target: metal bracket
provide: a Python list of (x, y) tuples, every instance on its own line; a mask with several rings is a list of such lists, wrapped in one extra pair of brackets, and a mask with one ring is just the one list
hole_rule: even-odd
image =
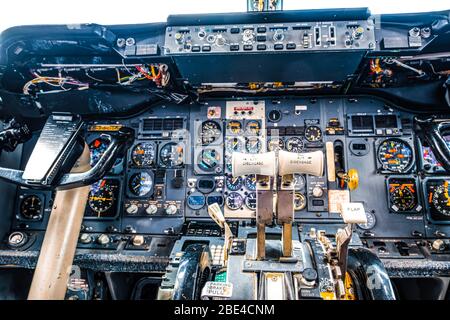
[(277, 193), (277, 223), (282, 226), (282, 254), (283, 258), (287, 258), (292, 257), (292, 224), (294, 217), (294, 178), (293, 174), (288, 174), (281, 177), (280, 187)]
[(256, 195), (257, 203), (256, 213), (257, 233), (257, 260), (264, 260), (265, 256), (265, 243), (266, 239), (265, 234), (265, 225), (271, 225), (273, 220), (273, 190), (271, 178), (267, 176), (257, 175), (256, 178), (256, 189), (257, 197)]

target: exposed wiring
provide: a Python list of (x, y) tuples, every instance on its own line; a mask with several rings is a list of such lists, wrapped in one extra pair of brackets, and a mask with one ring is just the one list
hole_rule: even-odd
[(89, 84), (80, 82), (72, 78), (68, 77), (55, 77), (39, 76), (38, 74), (34, 74), (36, 77), (25, 84), (23, 88), (23, 92), (26, 96), (30, 94), (30, 88), (39, 84), (44, 83), (50, 86), (55, 87), (59, 87), (61, 90), (54, 90), (51, 92), (66, 91), (70, 89), (63, 87), (66, 85), (76, 86), (80, 90), (89, 88)]
[[(111, 66), (92, 66), (72, 68), (67, 67), (63, 68), (54, 67), (49, 69), (40, 69), (39, 73), (35, 71), (30, 71), (34, 78), (27, 82), (23, 87), (23, 93), (27, 95), (31, 94), (31, 89), (40, 85), (39, 89), (41, 93), (46, 93), (62, 91), (66, 91), (74, 89), (80, 90), (87, 89), (91, 86), (100, 83), (107, 83), (112, 80), (103, 79), (90, 75), (93, 69), (97, 70), (101, 67), (101, 71), (112, 70), (116, 75), (115, 83), (121, 86), (130, 86), (136, 81), (149, 80), (156, 84), (157, 87), (166, 87), (170, 81), (170, 74), (167, 65), (163, 64), (149, 65), (133, 65), (137, 72), (133, 72), (131, 67), (127, 66), (122, 59), (122, 64)], [(74, 76), (74, 72), (80, 72), (84, 72), (84, 81), (76, 80), (79, 76)], [(60, 89), (48, 91), (41, 85), (46, 85), (52, 87)], [(47, 74), (52, 71), (52, 76), (46, 75), (41, 75), (42, 72)], [(129, 73), (124, 75), (121, 72)], [(58, 76), (54, 76), (56, 71)]]

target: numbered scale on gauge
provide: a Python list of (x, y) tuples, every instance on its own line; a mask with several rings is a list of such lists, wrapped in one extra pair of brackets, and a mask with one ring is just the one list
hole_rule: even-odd
[(159, 157), (162, 164), (168, 168), (180, 166), (184, 164), (184, 145), (180, 143), (171, 142), (166, 144), (161, 148)]
[(245, 204), (248, 209), (252, 210), (256, 210), (257, 201), (256, 198), (256, 192), (252, 192), (248, 194), (245, 199)]
[(306, 180), (304, 176), (300, 174), (294, 174), (294, 190), (304, 190), (306, 185)]
[(220, 137), (222, 133), (220, 126), (217, 122), (210, 120), (202, 123), (201, 128), (201, 133), (200, 131), (202, 145), (208, 145), (217, 141)]
[(30, 195), (25, 197), (21, 200), (20, 207), (20, 213), (24, 218), (29, 219), (36, 219), (40, 217), (41, 216), (42, 206), (42, 202), (40, 198), (38, 196), (34, 195)]
[(144, 142), (137, 144), (132, 150), (131, 155), (131, 159), (133, 164), (138, 167), (148, 167), (153, 165), (155, 161), (156, 151), (156, 147), (154, 143), (152, 142)]
[(228, 121), (227, 128), (228, 133), (232, 134), (237, 135), (241, 134), (242, 130), (242, 123), (239, 121), (233, 120), (229, 122)]
[(358, 227), (364, 230), (369, 230), (376, 226), (376, 216), (371, 212), (365, 212), (367, 219), (367, 223), (363, 224), (357, 224)]
[(245, 145), (247, 153), (254, 154), (259, 153), (261, 149), (261, 140), (257, 137), (248, 137), (247, 136)]
[(290, 137), (286, 142), (286, 150), (290, 152), (298, 153), (302, 152), (303, 148), (304, 148), (304, 144), (302, 139), (297, 137)]
[(128, 186), (130, 191), (133, 195), (138, 197), (142, 197), (150, 195), (153, 189), (153, 177), (147, 172), (138, 172), (140, 173), (136, 173), (132, 174), (129, 180), (129, 184)]
[(256, 189), (256, 175), (253, 174), (251, 175), (246, 176), (244, 180), (244, 184), (247, 189), (251, 191), (255, 191)]
[(317, 142), (322, 140), (322, 132), (319, 126), (308, 126), (305, 130), (305, 137), (307, 141), (312, 142)]
[(226, 185), (227, 189), (232, 191), (236, 191), (241, 189), (243, 185), (243, 181), (242, 177), (234, 177), (230, 175), (226, 177)]
[(419, 211), (423, 208), (418, 205), (418, 201), (415, 183), (415, 179), (405, 178), (390, 178), (388, 186), (389, 190), (389, 196), (390, 208), (395, 212), (410, 212), (414, 210)]
[(88, 197), (88, 205), (90, 209), (86, 211), (85, 216), (87, 217), (108, 218), (114, 217), (116, 214), (114, 207), (116, 201), (119, 184), (118, 180), (114, 179), (103, 179), (91, 185), (90, 191)]
[(378, 158), (380, 162), (383, 169), (391, 172), (395, 172), (399, 173), (404, 172), (409, 169), (412, 163), (413, 159), (413, 152), (411, 147), (405, 142), (401, 140), (397, 139), (388, 139), (381, 143), (378, 149)]
[(226, 206), (231, 210), (237, 210), (241, 208), (244, 203), (244, 199), (243, 199), (242, 195), (236, 192), (232, 192), (228, 194), (226, 198)]
[(234, 152), (242, 152), (244, 148), (244, 143), (242, 138), (240, 137), (229, 137), (228, 139), (227, 137), (225, 148), (226, 146), (226, 151), (230, 154), (232, 154)]
[(444, 181), (444, 183), (443, 184), (436, 187), (431, 195), (432, 203), (436, 210), (440, 213), (445, 216), (450, 216), (450, 204), (449, 185), (449, 181)]
[(248, 121), (245, 128), (246, 133), (252, 135), (259, 135), (261, 130), (261, 125), (259, 121), (253, 120), (252, 121)]

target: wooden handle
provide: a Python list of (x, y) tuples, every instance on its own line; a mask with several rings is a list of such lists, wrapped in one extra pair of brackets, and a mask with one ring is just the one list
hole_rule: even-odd
[(326, 149), (327, 167), (327, 171), (328, 181), (331, 182), (337, 181), (336, 180), (335, 164), (335, 160), (334, 147), (333, 142), (326, 142)]
[[(66, 292), (68, 280), (70, 275), (81, 226), (90, 188), (89, 185), (74, 189), (61, 191), (57, 191), (55, 197), (46, 232), (44, 238), (28, 297), (29, 300), (64, 300)], [(75, 173), (80, 172), (84, 172), (90, 169), (90, 156), (89, 149), (86, 144), (84, 150), (71, 172)]]

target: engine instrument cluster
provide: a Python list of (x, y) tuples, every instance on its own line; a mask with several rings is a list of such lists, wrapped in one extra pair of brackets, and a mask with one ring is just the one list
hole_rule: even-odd
[[(325, 144), (332, 144), (335, 156), (334, 161), (337, 178), (334, 182), (327, 169), (321, 177), (301, 173), (293, 175), (295, 222), (340, 223), (341, 217), (335, 210), (336, 193), (346, 189), (346, 182), (338, 175), (354, 167), (359, 173), (359, 188), (350, 192), (351, 202), (363, 202), (367, 218), (367, 224), (359, 224), (356, 230), (361, 237), (409, 237), (412, 233), (433, 236), (436, 232), (447, 233), (446, 225), (450, 223), (450, 202), (448, 198), (448, 179), (435, 175), (443, 172), (428, 147), (424, 147), (411, 129), (412, 114), (403, 111), (382, 113), (383, 103), (371, 98), (361, 98), (356, 102), (338, 98), (308, 99), (211, 100), (206, 104), (181, 110), (176, 106), (168, 105), (159, 110), (120, 122), (95, 122), (87, 125), (86, 135), (91, 154), (91, 165), (95, 164), (108, 147), (109, 142), (105, 134), (123, 125), (137, 128), (135, 140), (124, 159), (118, 160), (105, 178), (92, 185), (89, 194), (82, 231), (95, 239), (80, 246), (102, 248), (95, 238), (103, 234), (119, 234), (176, 235), (182, 232), (184, 223), (211, 221), (206, 208), (213, 203), (219, 204), (228, 220), (250, 223), (255, 219), (257, 199), (256, 175), (232, 176), (231, 159), (233, 152), (256, 154), (269, 151), (310, 152), (320, 150), (326, 154)], [(25, 220), (33, 230), (44, 230), (53, 194), (46, 192), (32, 192), (24, 189), (19, 194), (15, 224), (18, 228)], [(392, 228), (396, 225), (403, 225), (402, 229)], [(109, 243), (104, 248), (116, 248)]]

